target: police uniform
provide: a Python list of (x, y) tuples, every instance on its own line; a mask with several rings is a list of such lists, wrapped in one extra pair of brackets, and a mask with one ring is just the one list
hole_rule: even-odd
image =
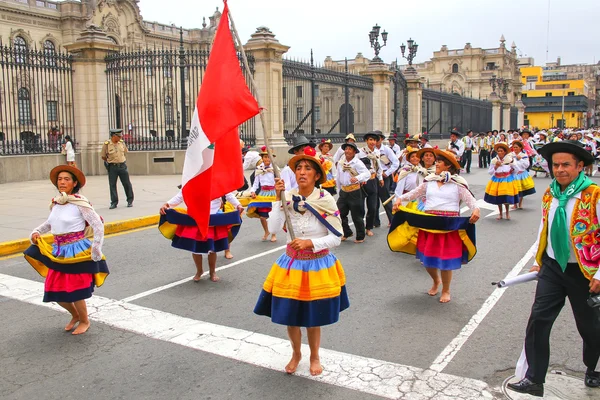
[[(126, 145), (122, 139), (116, 143), (111, 140), (105, 141), (101, 151), (101, 156), (105, 162), (108, 171), (109, 185), (111, 202), (110, 209), (116, 208), (118, 201), (118, 194), (116, 184), (118, 178), (120, 178), (122, 184), (127, 198), (127, 206), (131, 208), (134, 198), (133, 189), (130, 180), (126, 164), (126, 158), (125, 154), (128, 150)], [(116, 135), (121, 136), (123, 130), (119, 129), (110, 130), (111, 136)]]

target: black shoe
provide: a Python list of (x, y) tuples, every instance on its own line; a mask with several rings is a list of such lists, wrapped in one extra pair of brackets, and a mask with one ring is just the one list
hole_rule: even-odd
[(585, 375), (585, 386), (592, 388), (595, 388), (600, 387), (600, 372), (590, 371), (590, 369), (588, 368)]
[(109, 209), (113, 209), (117, 208), (117, 205), (115, 204), (111, 204), (109, 208)]
[(533, 383), (527, 378), (525, 378), (520, 381), (516, 383), (508, 383), (507, 387), (514, 391), (521, 393), (529, 394), (530, 395), (539, 397), (543, 397), (544, 393), (544, 389), (543, 384)]
[(127, 205), (127, 207), (132, 207), (133, 206), (132, 202), (129, 202)]

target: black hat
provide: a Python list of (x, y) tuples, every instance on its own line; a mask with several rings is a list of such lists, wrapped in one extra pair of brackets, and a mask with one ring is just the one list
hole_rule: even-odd
[(460, 132), (455, 128), (453, 128), (450, 132), (450, 134), (453, 134), (459, 137), (463, 136), (461, 132)]
[(579, 159), (583, 161), (585, 166), (593, 164), (595, 159), (592, 154), (585, 149), (583, 144), (575, 140), (565, 140), (561, 141), (545, 144), (538, 152), (547, 160), (550, 165), (552, 164), (552, 155), (555, 153), (569, 153), (575, 155)]
[(485, 136), (486, 134), (487, 133), (481, 132), (477, 135), (480, 136)]
[(395, 133), (391, 134), (388, 138), (388, 140), (393, 140), (397, 141), (398, 139), (398, 135)]
[(350, 148), (354, 149), (355, 153), (358, 153), (359, 151), (359, 150), (355, 143), (348, 142), (341, 145), (342, 150), (344, 150), (348, 147), (352, 147)]
[(366, 168), (370, 168), (371, 166), (371, 160), (367, 157), (363, 157), (365, 158), (360, 158), (361, 162), (362, 161)]
[(422, 134), (420, 137), (420, 139), (427, 141), (429, 141), (429, 138), (427, 134)]
[(470, 129), (469, 128), (466, 132), (467, 135), (472, 132), (474, 132)]
[(309, 146), (315, 149), (316, 145), (315, 143), (308, 140), (304, 135), (299, 135), (301, 136), (293, 137), (292, 140), (292, 146), (288, 151), (289, 154), (294, 154), (294, 152), (298, 147)]
[(243, 154), (247, 153), (249, 150), (250, 149), (246, 146), (244, 146), (244, 148), (243, 146), (241, 150), (242, 154)]
[(531, 135), (531, 131), (528, 129), (526, 128), (521, 131), (521, 135), (525, 134), (529, 134), (530, 137)]
[(377, 130), (373, 132), (375, 132), (383, 141), (384, 139), (385, 141), (386, 137), (381, 131)]
[(115, 135), (122, 136), (122, 131), (124, 130), (120, 129), (110, 129), (110, 131), (109, 131), (111, 136)]
[(379, 140), (379, 135), (380, 131), (370, 131), (363, 136), (363, 140), (366, 142), (369, 137), (371, 137), (375, 139), (375, 140)]

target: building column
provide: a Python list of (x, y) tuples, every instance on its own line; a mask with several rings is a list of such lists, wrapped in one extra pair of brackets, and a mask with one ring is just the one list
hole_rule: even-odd
[(504, 130), (508, 130), (511, 129), (510, 124), (510, 109), (511, 107), (509, 102), (505, 99), (502, 102), (502, 126)]
[(490, 96), (490, 100), (492, 103), (492, 130), (500, 130), (502, 126), (502, 102), (493, 92)]
[(367, 127), (367, 131), (372, 130), (380, 130), (385, 133), (391, 132), (391, 119), (390, 114), (392, 107), (390, 102), (391, 96), (391, 78), (393, 74), (388, 65), (381, 62), (372, 62), (365, 71), (361, 71), (361, 75), (368, 76), (373, 79), (373, 127)]
[[(254, 70), (254, 81), (256, 86), (253, 91), (261, 107), (265, 109), (263, 113), (268, 137), (275, 154), (279, 156), (277, 161), (282, 162), (286, 161), (287, 150), (288, 146), (283, 135), (283, 82), (282, 73), (283, 67), (282, 56), (290, 47), (281, 44), (267, 27), (259, 27), (244, 46), (245, 50), (253, 55), (255, 59)], [(256, 116), (256, 137), (257, 147), (264, 144), (264, 135), (260, 117)]]
[(422, 92), (423, 86), (420, 77), (414, 69), (407, 69), (405, 75), (407, 83), (408, 97), (408, 130), (411, 135), (422, 133), (422, 112), (423, 108), (422, 104), (423, 100)]
[(101, 145), (109, 138), (109, 128), (107, 82), (105, 56), (112, 51), (118, 51), (120, 47), (112, 42), (105, 33), (94, 26), (87, 28), (75, 42), (65, 45), (66, 50), (73, 55), (73, 96), (76, 139), (78, 144), (76, 148), (81, 154), (81, 165), (79, 165), (83, 172), (89, 175), (107, 174), (100, 156)]
[(518, 110), (517, 123), (517, 128), (519, 128), (519, 129), (524, 126), (524, 119), (525, 105), (520, 99), (515, 102), (515, 106), (516, 106)]

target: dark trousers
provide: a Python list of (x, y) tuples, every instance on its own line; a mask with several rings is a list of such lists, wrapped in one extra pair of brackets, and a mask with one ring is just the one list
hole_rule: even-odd
[[(364, 202), (366, 201), (366, 229), (372, 230), (375, 222), (375, 218), (377, 214), (378, 198), (378, 182), (376, 178), (372, 178), (363, 185), (362, 189)], [(364, 211), (364, 204), (363, 209)]]
[(134, 198), (134, 195), (127, 168), (126, 163), (122, 163), (118, 164), (109, 164), (108, 171), (109, 187), (110, 191), (111, 205), (117, 205), (119, 200), (118, 197), (118, 193), (116, 184), (117, 182), (117, 178), (119, 178), (123, 186), (126, 196), (128, 204), (133, 202)]
[[(384, 178), (384, 183), (383, 187), (379, 185), (379, 182), (375, 183), (377, 184), (378, 196), (379, 200), (376, 204), (376, 210), (374, 222), (374, 226), (381, 226), (379, 211), (382, 203), (389, 199), (390, 195), (389, 189), (391, 185), (392, 177), (388, 176), (389, 177)], [(389, 222), (391, 223), (392, 217), (392, 204), (390, 201), (384, 208)]]
[(480, 149), (479, 154), (479, 159), (478, 164), (479, 162), (479, 168), (488, 168), (489, 164), (489, 152), (488, 150)]
[(460, 166), (461, 164), (461, 167), (465, 168), (467, 173), (470, 173), (471, 164), (472, 160), (472, 150), (465, 150), (462, 156)]
[(576, 325), (583, 342), (583, 362), (592, 372), (596, 368), (600, 355), (600, 309), (587, 306), (587, 300), (589, 296), (589, 282), (580, 271), (578, 264), (569, 264), (563, 274), (558, 262), (544, 254), (543, 262), (538, 277), (535, 299), (526, 331), (525, 348), (527, 360), (529, 366), (526, 375), (533, 383), (544, 383), (549, 364), (550, 346), (549, 342), (551, 330), (554, 323), (565, 303), (565, 298), (568, 296), (575, 319)]
[(339, 197), (337, 201), (337, 205), (340, 212), (340, 216), (342, 221), (343, 233), (344, 237), (349, 237), (353, 235), (348, 222), (348, 214), (350, 213), (357, 232), (356, 240), (364, 240), (365, 236), (364, 212), (362, 190), (356, 190), (352, 192), (348, 192), (340, 191)]

